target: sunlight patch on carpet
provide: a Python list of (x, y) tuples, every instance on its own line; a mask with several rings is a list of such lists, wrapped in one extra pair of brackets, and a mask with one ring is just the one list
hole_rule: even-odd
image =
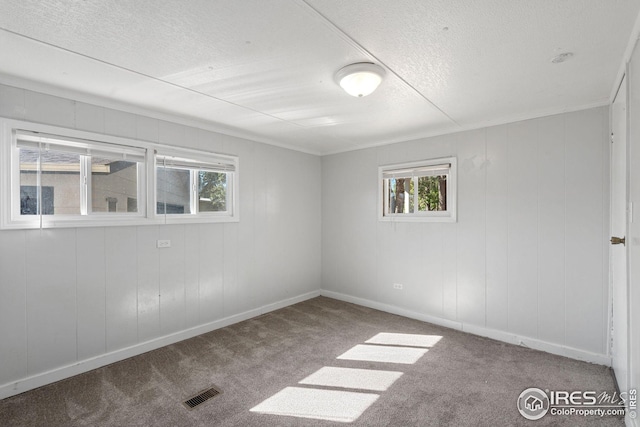
[(377, 391), (385, 391), (403, 374), (402, 372), (362, 369), (358, 369), (335, 367), (323, 367), (299, 382), (299, 384), (358, 389)]
[(379, 398), (377, 394), (303, 388), (295, 387), (287, 387), (250, 410), (257, 413), (326, 420), (340, 422), (353, 422), (372, 404)]
[(404, 347), (393, 347), (374, 345), (360, 345), (360, 343), (338, 357), (336, 359), (392, 363), (405, 364), (415, 364), (429, 349)]
[(367, 340), (366, 343), (404, 346), (423, 347), (432, 347), (439, 342), (442, 336), (436, 335), (403, 334), (401, 333), (388, 333), (382, 332)]

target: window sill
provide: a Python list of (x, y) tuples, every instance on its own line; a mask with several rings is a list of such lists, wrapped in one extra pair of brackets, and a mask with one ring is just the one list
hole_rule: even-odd
[(457, 222), (457, 218), (450, 216), (381, 216), (377, 219), (382, 222), (428, 222), (453, 223)]
[(239, 218), (227, 216), (195, 217), (190, 218), (186, 217), (169, 217), (165, 218), (159, 216), (154, 218), (132, 217), (111, 218), (107, 219), (101, 218), (97, 219), (93, 218), (72, 218), (48, 219), (42, 222), (30, 220), (22, 220), (12, 221), (1, 226), (0, 229), (7, 230), (34, 229), (78, 228), (91, 227), (135, 226), (181, 224), (216, 223), (235, 222), (239, 222)]

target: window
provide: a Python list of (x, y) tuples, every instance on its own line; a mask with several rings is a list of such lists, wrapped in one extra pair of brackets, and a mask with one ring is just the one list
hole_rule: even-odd
[(233, 158), (219, 155), (200, 155), (196, 158), (180, 157), (161, 153), (156, 156), (156, 214), (172, 219), (196, 217), (201, 218), (234, 217), (235, 213), (234, 177), (236, 170), (236, 165)]
[(163, 145), (7, 119), (0, 119), (0, 228), (37, 228), (153, 224), (175, 222), (215, 222), (238, 221), (238, 175), (239, 161), (237, 157)]
[(8, 158), (10, 163), (8, 182), (10, 182), (8, 193), (10, 200), (9, 222), (16, 226), (28, 227), (59, 226), (69, 222), (88, 221), (95, 218), (107, 216), (111, 219), (141, 217), (145, 215), (136, 208), (128, 212), (126, 203), (118, 204), (118, 200), (138, 200), (144, 196), (145, 148), (127, 146), (23, 129), (12, 129)]
[(379, 167), (379, 181), (381, 198), (379, 219), (386, 220), (429, 221), (456, 222), (456, 161), (454, 157)]

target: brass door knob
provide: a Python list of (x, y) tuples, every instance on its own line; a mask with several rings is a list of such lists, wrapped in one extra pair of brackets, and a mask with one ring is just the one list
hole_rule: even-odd
[(610, 241), (612, 245), (622, 244), (625, 245), (625, 237), (619, 238), (621, 237), (611, 237), (611, 239)]

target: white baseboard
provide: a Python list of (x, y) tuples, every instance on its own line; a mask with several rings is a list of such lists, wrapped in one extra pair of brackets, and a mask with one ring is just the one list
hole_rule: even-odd
[(390, 313), (458, 330), (512, 344), (519, 345), (538, 350), (579, 360), (611, 367), (611, 358), (608, 356), (574, 348), (541, 340), (493, 329), (450, 320), (413, 311), (392, 305), (327, 290), (320, 290), (321, 295)]
[(28, 391), (41, 386), (45, 385), (89, 371), (162, 347), (218, 329), (285, 307), (319, 296), (321, 291), (313, 291), (254, 309), (168, 335), (157, 338), (87, 359), (79, 361), (14, 381), (0, 386), (0, 399), (2, 399)]

